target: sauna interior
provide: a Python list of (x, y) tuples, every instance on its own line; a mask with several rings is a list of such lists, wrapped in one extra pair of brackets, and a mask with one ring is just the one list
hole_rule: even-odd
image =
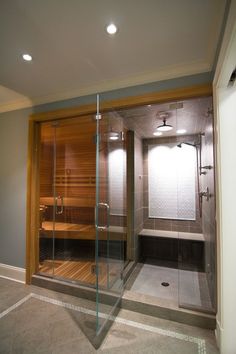
[[(104, 115), (98, 126), (98, 119), (93, 115), (40, 123), (39, 180), (39, 205), (38, 274), (60, 280), (72, 282), (90, 287), (96, 287), (107, 289), (114, 289), (120, 286), (120, 277), (126, 257), (126, 233), (125, 229), (126, 197), (126, 132), (122, 125), (122, 120), (111, 113)], [(100, 272), (96, 277), (96, 263)], [(108, 183), (108, 179), (112, 179), (113, 183)]]

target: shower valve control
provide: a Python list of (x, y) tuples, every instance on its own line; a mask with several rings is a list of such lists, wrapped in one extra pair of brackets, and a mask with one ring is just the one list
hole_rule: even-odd
[(206, 175), (207, 172), (202, 170), (209, 170), (213, 169), (213, 166), (209, 165), (205, 165), (207, 166), (201, 166), (200, 169), (200, 175)]
[(209, 193), (209, 189), (207, 186), (206, 191), (200, 192), (199, 195), (201, 199), (204, 197), (205, 197), (208, 202), (211, 196), (210, 191)]

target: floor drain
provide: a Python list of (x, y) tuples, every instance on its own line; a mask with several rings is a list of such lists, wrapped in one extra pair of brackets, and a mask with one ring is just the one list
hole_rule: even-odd
[(169, 283), (167, 282), (162, 282), (161, 285), (165, 287), (168, 287), (169, 285)]

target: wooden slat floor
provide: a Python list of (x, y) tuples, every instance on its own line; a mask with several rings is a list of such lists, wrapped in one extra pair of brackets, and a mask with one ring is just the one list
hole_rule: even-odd
[[(84, 260), (77, 261), (45, 260), (39, 267), (39, 272), (49, 275), (62, 278), (80, 282), (95, 286), (96, 282), (96, 276), (92, 272), (92, 267), (95, 266), (95, 262), (88, 261)], [(99, 281), (99, 286), (106, 288), (107, 286), (107, 277), (108, 267), (106, 263), (101, 262), (99, 265), (100, 272)], [(109, 280), (110, 285), (116, 279), (119, 274), (120, 266), (119, 262), (114, 262), (113, 264), (109, 264)], [(53, 272), (53, 266), (54, 268), (54, 275)]]

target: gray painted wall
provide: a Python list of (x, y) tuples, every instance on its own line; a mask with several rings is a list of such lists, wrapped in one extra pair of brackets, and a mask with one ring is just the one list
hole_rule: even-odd
[[(25, 251), (26, 245), (25, 241), (26, 227), (26, 190), (27, 182), (26, 178), (27, 170), (27, 151), (28, 129), (28, 117), (33, 112), (40, 112), (63, 108), (72, 107), (95, 102), (95, 95), (91, 95), (78, 98), (42, 105), (27, 109), (18, 110), (0, 114), (0, 168), (1, 166), (0, 176), (0, 263), (21, 267), (25, 267)], [(108, 100), (148, 93), (205, 83), (212, 82), (212, 73), (204, 73), (202, 74), (163, 81), (122, 89), (116, 90), (101, 94), (101, 100)]]
[(25, 231), (26, 209), (26, 199), (27, 149), (28, 117), (30, 110), (23, 110), (5, 113), (1, 115), (0, 124), (0, 176), (0, 257), (0, 263), (8, 264), (21, 267), (25, 267)]

